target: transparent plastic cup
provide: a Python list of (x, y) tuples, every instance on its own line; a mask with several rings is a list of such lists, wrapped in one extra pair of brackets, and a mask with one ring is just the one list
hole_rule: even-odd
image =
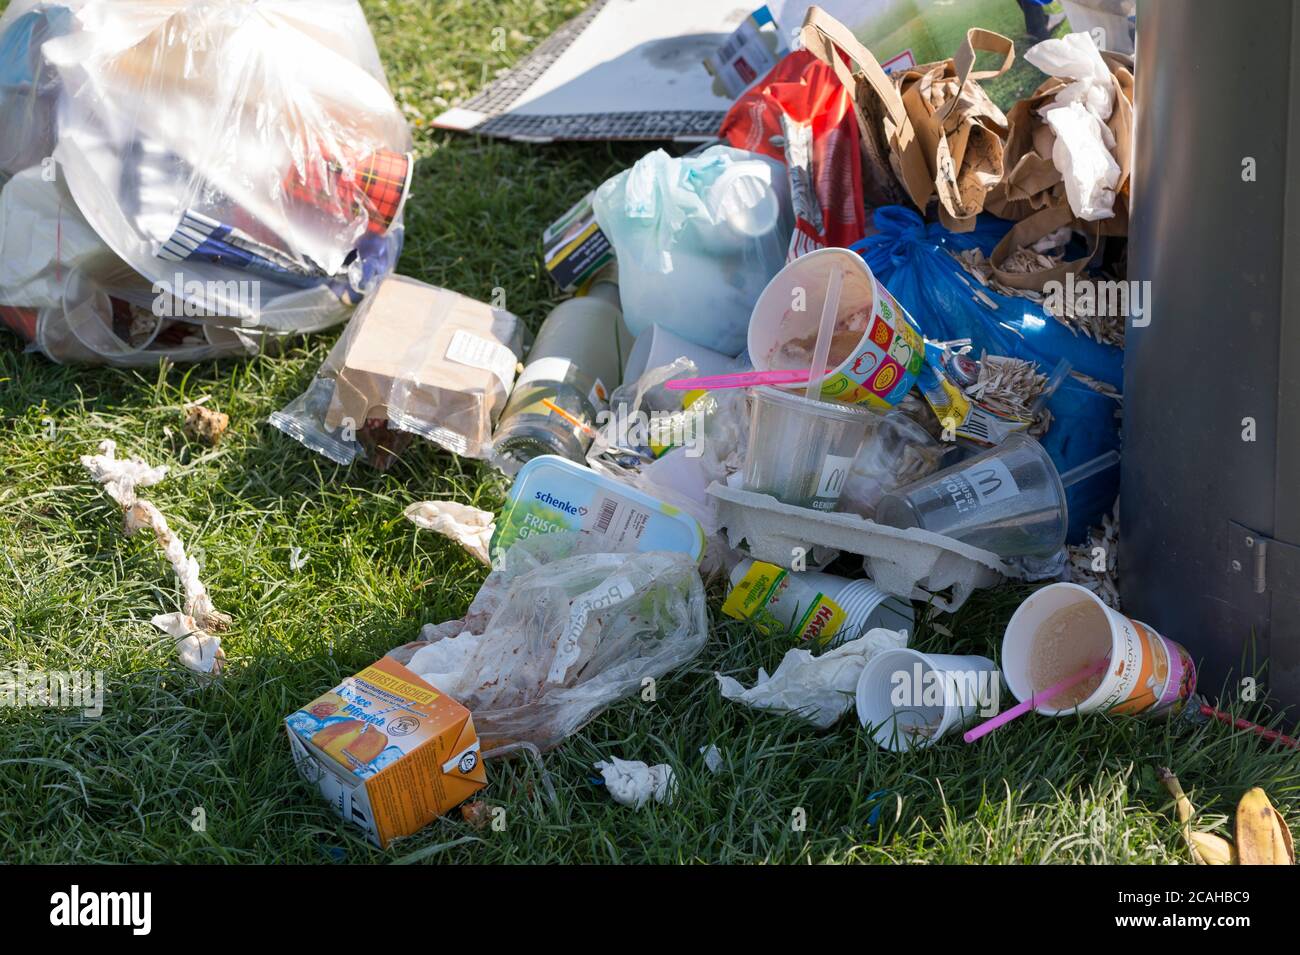
[(900, 528), (918, 527), (985, 549), (1005, 558), (1025, 556), (1050, 557), (1063, 547), (1069, 521), (1064, 485), (1049, 455), (1035, 439), (1017, 432), (996, 447), (885, 495), (876, 508), (876, 522)]
[(758, 387), (752, 393), (749, 440), (744, 469), (744, 485), (747, 490), (771, 495), (784, 503), (826, 511), (833, 511), (865, 436), (871, 413), (867, 409), (841, 403), (821, 401), (769, 387)]

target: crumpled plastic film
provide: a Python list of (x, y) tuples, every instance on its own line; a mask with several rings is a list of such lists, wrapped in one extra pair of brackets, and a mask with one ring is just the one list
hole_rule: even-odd
[[(639, 691), (645, 678), (657, 678), (695, 658), (707, 639), (708, 623), (704, 592), (697, 566), (688, 555), (664, 552), (617, 554), (580, 552), (588, 544), (561, 533), (523, 539), (506, 553), (503, 568), (491, 572), (464, 619), (425, 628), (422, 641), (395, 649), (390, 655), (469, 709), (486, 748), (509, 742), (528, 741), (545, 750), (557, 745), (613, 702)], [(558, 556), (576, 546), (580, 553)]]
[(82, 455), (81, 462), (93, 480), (103, 485), (107, 494), (123, 508), (125, 531), (129, 537), (145, 527), (153, 531), (159, 544), (181, 583), (184, 591), (184, 612), (160, 615), (151, 618), (153, 624), (176, 639), (181, 660), (186, 666), (199, 672), (219, 672), (224, 657), (219, 638), (212, 634), (229, 628), (230, 617), (216, 610), (200, 576), (199, 563), (186, 554), (182, 541), (170, 528), (165, 518), (154, 505), (138, 496), (136, 489), (155, 485), (165, 478), (167, 466), (151, 466), (137, 455), (124, 460), (116, 457), (116, 443), (110, 439), (101, 442), (98, 455)]

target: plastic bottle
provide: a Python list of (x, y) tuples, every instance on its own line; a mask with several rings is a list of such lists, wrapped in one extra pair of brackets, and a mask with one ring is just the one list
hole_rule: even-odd
[(631, 341), (623, 323), (615, 268), (609, 266), (596, 275), (587, 294), (569, 299), (556, 306), (543, 322), (525, 366), (502, 413), (493, 441), (493, 462), (512, 477), (529, 460), (543, 454), (554, 454), (582, 463), (594, 435), (597, 415), (606, 408), (609, 394), (621, 381), (622, 358)]

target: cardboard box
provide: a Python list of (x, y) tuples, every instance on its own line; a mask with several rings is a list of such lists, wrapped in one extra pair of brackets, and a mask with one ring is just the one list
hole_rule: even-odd
[(396, 275), (385, 277), (353, 316), (343, 363), (338, 372), (335, 390), (324, 420), (330, 430), (349, 424), (359, 430), (369, 419), (387, 420), (398, 429), (423, 435), (458, 454), (480, 457), (513, 384), (522, 342), (522, 325), (513, 314), (448, 290)]
[(486, 773), (480, 755), (480, 745), (469, 710), (387, 656), (286, 718), (286, 726), (295, 763), (304, 778), (315, 784), (342, 817), (360, 826), (381, 849), (394, 839), (414, 833), (486, 785)]

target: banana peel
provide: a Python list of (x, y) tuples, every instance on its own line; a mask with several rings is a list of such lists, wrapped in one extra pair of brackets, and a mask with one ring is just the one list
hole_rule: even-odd
[(1214, 832), (1192, 830), (1190, 823), (1195, 811), (1176, 776), (1168, 768), (1162, 767), (1157, 770), (1157, 775), (1167, 788), (1174, 800), (1176, 817), (1182, 826), (1182, 836), (1193, 862), (1198, 865), (1229, 865), (1237, 863), (1237, 854), (1232, 842)]
[(1237, 850), (1231, 841), (1215, 833), (1211, 832), (1190, 830), (1183, 834), (1196, 864), (1211, 865), (1229, 865), (1238, 864)]
[(1241, 799), (1236, 810), (1236, 843), (1239, 865), (1291, 865), (1295, 862), (1292, 836), (1286, 822), (1271, 803), (1262, 788), (1253, 787)]

